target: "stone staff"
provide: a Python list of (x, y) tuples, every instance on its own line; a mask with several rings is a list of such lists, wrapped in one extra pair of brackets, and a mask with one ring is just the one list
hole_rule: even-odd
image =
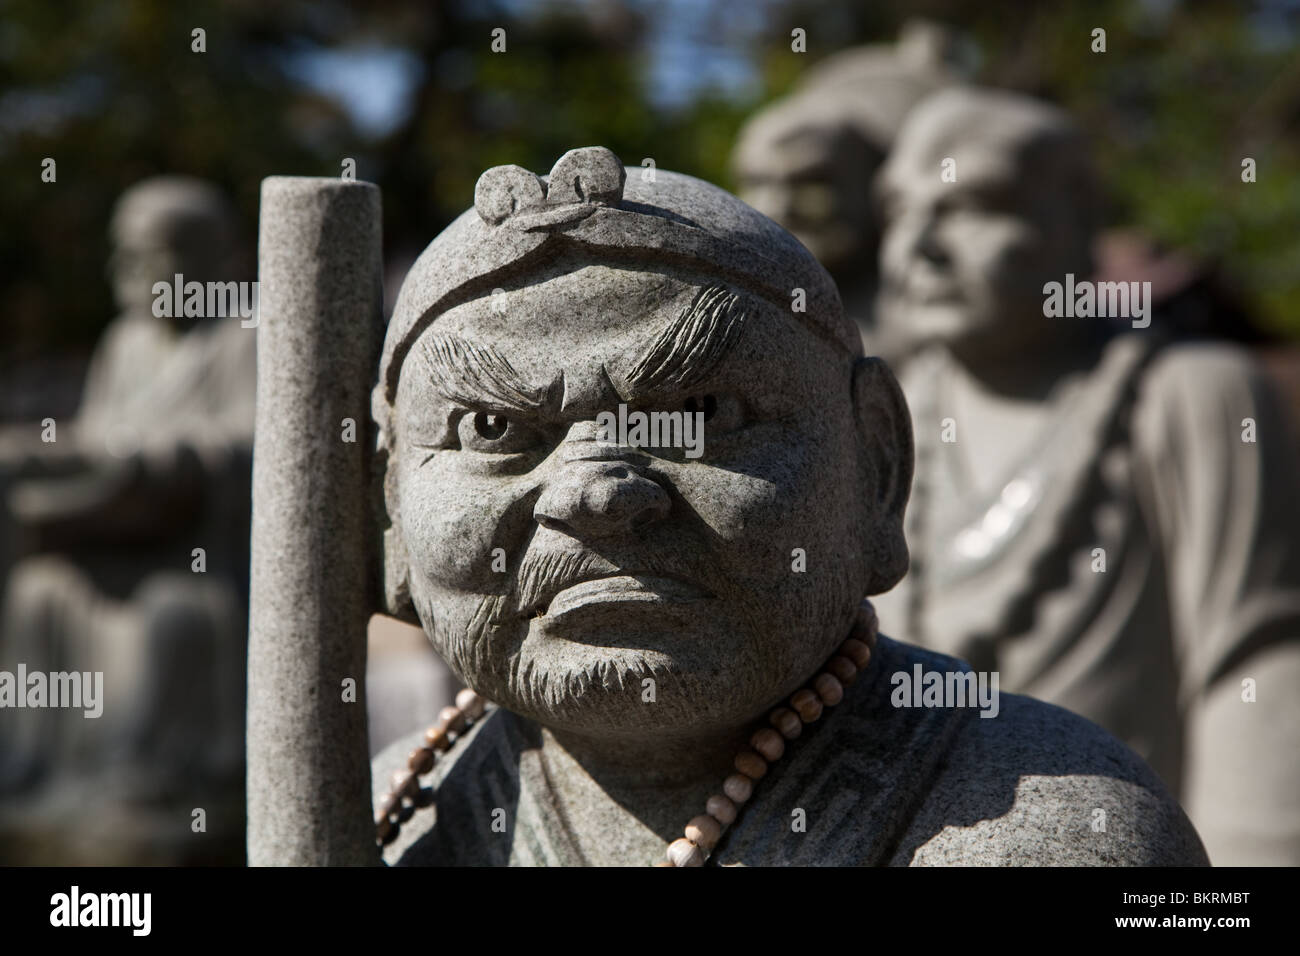
[(247, 743), (248, 860), (251, 865), (355, 865), (379, 863), (370, 811), (370, 783), (364, 687), (367, 621), (377, 604), (377, 533), (369, 506), (373, 442), (368, 442), (370, 390), (382, 345), (381, 194), (375, 185), (330, 178), (270, 177), (262, 182), (259, 242), (260, 315), (257, 348), (257, 402), (254, 453)]

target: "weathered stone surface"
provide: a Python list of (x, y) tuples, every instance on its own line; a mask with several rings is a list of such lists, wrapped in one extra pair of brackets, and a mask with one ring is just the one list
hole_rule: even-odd
[[(586, 148), (566, 156), (562, 201), (540, 201), (519, 170), (489, 171), (483, 209), (470, 210), (430, 245), (405, 282), (389, 331), (372, 407), (388, 459), (386, 569), (389, 611), (418, 617), (440, 654), (470, 686), (499, 705), (436, 771), (438, 811), (417, 810), (386, 857), (409, 862), (651, 864), (705, 806), (770, 708), (812, 679), (848, 633), (862, 594), (888, 590), (907, 568), (901, 525), (911, 479), (912, 439), (907, 408), (885, 364), (865, 357), (826, 272), (788, 234), (713, 186), (659, 170), (652, 184), (628, 168), (623, 200), (611, 196), (613, 155)], [(1124, 747), (1082, 720), (1030, 700), (1009, 700), (992, 720), (963, 707), (903, 708), (890, 703), (893, 675), (916, 665), (957, 673), (967, 666), (883, 639), (872, 669), (796, 741), (760, 783), (716, 857), (719, 862), (871, 862), (1204, 863), (1198, 837), (1149, 771)], [(703, 448), (599, 431), (596, 423), (619, 408), (705, 414)], [(372, 779), (387, 780), (419, 738), (412, 737), (381, 756)], [(1105, 809), (1115, 826), (1093, 832), (1092, 809)], [(794, 287), (807, 289), (808, 312), (791, 310)], [(793, 811), (805, 810), (807, 832), (791, 828)]]
[(869, 354), (891, 355), (873, 319), (880, 227), (872, 189), (873, 179), (910, 109), (932, 92), (960, 81), (959, 38), (952, 30), (926, 21), (911, 21), (904, 26), (897, 43), (862, 46), (838, 52), (804, 71), (792, 92), (761, 108), (741, 128), (731, 159), (740, 198), (793, 233), (831, 273), (837, 283), (847, 314), (858, 324)]
[[(331, 179), (272, 177), (263, 182), (259, 252), (261, 319), (259, 327), (257, 424), (254, 469), (248, 704), (248, 855), (254, 865), (342, 865), (374, 862), (373, 825), (365, 802), (369, 790), (365, 701), (365, 634), (374, 602), (375, 537), (369, 495), (371, 459), (366, 422), (369, 384), (378, 354), (381, 322), (380, 202), (378, 190), (370, 184)], [(355, 440), (347, 440), (347, 419), (353, 423)]]
[[(737, 824), (728, 830), (709, 865), (1182, 865), (1204, 861), (1204, 852), (1189, 822), (1148, 766), (1096, 726), (1064, 710), (1014, 695), (1002, 694), (998, 716), (985, 719), (976, 710), (895, 708), (890, 703), (892, 674), (912, 670), (969, 672), (962, 662), (883, 638), (872, 670), (849, 689), (844, 702), (788, 746), (786, 755), (756, 787)], [(548, 732), (497, 709), (424, 783), (436, 792), (437, 807), (415, 811), (384, 856), (395, 865), (572, 865), (591, 862), (580, 839), (591, 818), (572, 819), (554, 811), (554, 765), (541, 754)], [(402, 765), (418, 734), (393, 744), (374, 761), (376, 782)], [(506, 834), (491, 832), (492, 811), (500, 806), (514, 824)], [(803, 810), (806, 831), (791, 829), (795, 810)], [(628, 841), (628, 865), (655, 862), (635, 857), (635, 845)], [(562, 774), (584, 776), (580, 765), (559, 764)], [(678, 834), (670, 830), (657, 837), (665, 842)]]
[[(907, 525), (914, 571), (876, 604), (895, 636), (969, 660), (976, 669), (1000, 672), (1003, 688), (1047, 699), (1095, 721), (1130, 744), (1157, 771), (1194, 820), (1215, 863), (1300, 863), (1300, 695), (1254, 693), (1254, 687), (1294, 687), (1300, 666), (1300, 512), (1291, 505), (1300, 472), (1287, 419), (1259, 370), (1240, 351), (1217, 345), (1167, 345), (1146, 303), (1118, 317), (1046, 317), (1047, 283), (1088, 282), (1096, 204), (1085, 138), (1060, 110), (1015, 94), (970, 88), (941, 92), (918, 107), (906, 122), (877, 186), (892, 217), (884, 234), (879, 319), (885, 332), (914, 355), (899, 368), (914, 420), (918, 465)], [(945, 182), (935, 173), (945, 156), (955, 159), (956, 181)], [(1247, 420), (1258, 431), (1255, 440), (1242, 440)]]

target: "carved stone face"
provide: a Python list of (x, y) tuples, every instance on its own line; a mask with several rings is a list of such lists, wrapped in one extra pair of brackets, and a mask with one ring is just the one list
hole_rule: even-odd
[(113, 249), (107, 270), (118, 306), (122, 311), (150, 314), (155, 297), (152, 286), (159, 281), (171, 283), (176, 273), (184, 276), (186, 281), (230, 280), (237, 277), (229, 273), (235, 242), (234, 214), (219, 191), (209, 183), (184, 177), (156, 177), (134, 185), (122, 195), (114, 212), (109, 234)]
[[(405, 544), (412, 601), (435, 646), (470, 685), (505, 707), (554, 727), (603, 735), (641, 736), (735, 726), (794, 688), (841, 640), (868, 579), (863, 482), (853, 398), (853, 360), (775, 306), (708, 276), (561, 260), (517, 285), (454, 307), (423, 332), (402, 365), (393, 424), (394, 521)], [(631, 411), (704, 411), (703, 455), (689, 458), (682, 448), (635, 448), (597, 439), (597, 415), (617, 411), (620, 401)]]
[(832, 273), (851, 268), (874, 270), (874, 262), (861, 262), (862, 257), (874, 254), (876, 231), (869, 187), (883, 156), (842, 122), (811, 120), (798, 101), (784, 104), (754, 120), (745, 131), (734, 158), (739, 197), (792, 232)]
[[(885, 230), (881, 241), (879, 321), (897, 335), (912, 342), (941, 341), (962, 349), (1003, 349), (1045, 331), (1042, 286), (1049, 281), (1063, 281), (1067, 271), (1087, 275), (1089, 234), (1080, 211), (1085, 202), (1080, 143), (1057, 112), (1025, 98), (986, 92), (951, 91), (937, 95), (918, 108), (905, 125), (876, 186)], [(944, 177), (946, 159), (953, 175)]]

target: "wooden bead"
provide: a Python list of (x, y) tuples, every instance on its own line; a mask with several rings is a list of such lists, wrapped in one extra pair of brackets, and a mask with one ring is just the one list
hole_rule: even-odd
[(873, 644), (878, 633), (878, 618), (873, 606), (865, 600), (860, 606), (854, 628), (855, 636), (869, 644)]
[(745, 775), (756, 780), (761, 778), (767, 773), (767, 763), (764, 758), (754, 751), (746, 749), (737, 754), (734, 760), (734, 766), (736, 770)]
[(821, 702), (813, 691), (806, 688), (795, 693), (790, 700), (791, 705), (804, 723), (813, 723), (821, 716), (823, 706)]
[(714, 794), (707, 799), (705, 812), (725, 826), (734, 822), (737, 816), (737, 808), (730, 798), (722, 794)]
[(485, 707), (485, 700), (471, 688), (464, 688), (456, 695), (455, 704), (464, 714), (469, 721), (477, 720), (483, 715)]
[(793, 740), (800, 736), (802, 729), (802, 724), (798, 714), (788, 708), (779, 708), (770, 715), (769, 720), (772, 724), (786, 740)]
[(408, 757), (408, 769), (417, 775), (430, 773), (435, 763), (434, 752), (430, 747), (421, 747), (412, 750)]
[(450, 747), (450, 741), (447, 728), (440, 726), (430, 727), (426, 732), (425, 737), (426, 745), (435, 750), (444, 752)]
[(376, 821), (376, 829), (378, 841), (386, 842), (393, 833), (395, 826), (386, 815), (381, 815)]
[(785, 749), (784, 740), (778, 732), (769, 728), (761, 728), (751, 737), (750, 743), (753, 748), (770, 763), (777, 761), (782, 757)]
[(692, 867), (702, 866), (705, 859), (704, 852), (700, 847), (683, 837), (674, 841), (667, 849), (667, 857), (676, 867)]
[(722, 834), (722, 826), (714, 817), (707, 815), (700, 815), (691, 819), (684, 829), (685, 837), (692, 842), (706, 850), (710, 850), (715, 847)]
[(861, 641), (854, 638), (848, 638), (841, 645), (839, 649), (840, 654), (850, 659), (860, 673), (866, 668), (870, 660), (871, 652), (868, 646)]
[(391, 794), (396, 797), (406, 796), (419, 786), (414, 774), (409, 771), (398, 770), (392, 776), (390, 782)]
[(827, 665), (827, 671), (835, 676), (842, 686), (846, 688), (852, 684), (857, 678), (858, 670), (853, 661), (842, 655), (838, 654), (831, 658)]
[(753, 780), (744, 774), (738, 773), (728, 776), (724, 781), (723, 790), (727, 797), (737, 804), (742, 804), (749, 799), (753, 791)]
[(829, 707), (839, 704), (843, 698), (843, 687), (833, 674), (827, 673), (821, 673), (814, 679), (813, 688), (822, 704)]
[(464, 730), (465, 726), (465, 716), (459, 708), (452, 706), (447, 706), (442, 709), (439, 716), (439, 725), (452, 732), (458, 733)]

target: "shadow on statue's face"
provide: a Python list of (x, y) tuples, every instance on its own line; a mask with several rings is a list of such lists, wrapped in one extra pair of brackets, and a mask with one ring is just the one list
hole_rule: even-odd
[[(701, 277), (561, 262), (543, 276), (452, 309), (426, 330), (403, 365), (395, 410), (396, 522), (408, 556), (411, 598), (436, 647), (466, 682), (501, 705), (554, 727), (600, 735), (692, 734), (742, 723), (792, 689), (839, 643), (861, 596), (866, 575), (850, 375), (852, 360), (774, 306)], [(644, 447), (634, 434), (598, 433), (601, 413), (619, 414), (631, 429), (637, 412), (689, 412), (706, 418), (701, 447)]]

